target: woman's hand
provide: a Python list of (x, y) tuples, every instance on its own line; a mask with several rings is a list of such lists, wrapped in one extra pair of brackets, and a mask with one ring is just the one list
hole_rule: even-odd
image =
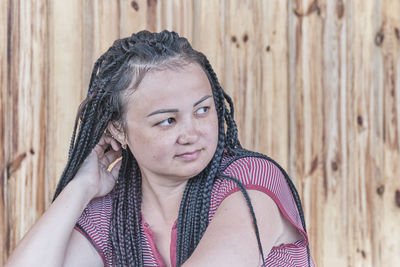
[[(119, 143), (110, 136), (103, 135), (98, 143), (82, 164), (74, 178), (62, 191), (56, 199), (25, 236), (11, 255), (7, 262), (6, 266), (10, 267), (19, 266), (62, 266), (66, 257), (75, 257), (83, 256), (79, 260), (83, 259), (81, 266), (101, 266), (102, 262), (100, 256), (93, 252), (93, 248), (85, 238), (76, 238), (78, 234), (74, 232), (73, 228), (79, 217), (91, 199), (108, 194), (113, 189), (121, 164), (119, 160), (110, 170), (110, 165), (121, 156), (121, 149)], [(105, 153), (104, 152), (109, 145), (111, 145), (111, 150)], [(66, 255), (66, 253), (77, 253), (81, 253), (78, 255)], [(67, 247), (73, 247), (76, 249), (71, 252)]]
[[(121, 156), (121, 148), (119, 143), (113, 138), (105, 134), (104, 133), (99, 142), (82, 164), (77, 173), (74, 179), (78, 181), (86, 184), (89, 191), (93, 196), (93, 198), (100, 197), (106, 195), (114, 188), (118, 175), (121, 164), (119, 160), (110, 170), (110, 165)], [(111, 149), (105, 153), (105, 151), (111, 144)]]

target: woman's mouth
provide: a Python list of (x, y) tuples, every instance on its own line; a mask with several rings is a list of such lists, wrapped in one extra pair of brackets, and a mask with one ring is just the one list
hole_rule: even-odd
[(189, 161), (197, 159), (199, 155), (201, 150), (199, 149), (200, 150), (190, 151), (192, 152), (187, 152), (180, 154), (177, 155), (177, 157), (182, 159), (186, 161)]

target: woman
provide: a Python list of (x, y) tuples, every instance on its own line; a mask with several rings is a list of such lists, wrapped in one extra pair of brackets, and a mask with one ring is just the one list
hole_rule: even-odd
[(236, 124), (233, 119), (233, 103), (222, 89), (206, 57), (193, 49), (187, 41), (173, 32), (150, 33), (142, 31), (128, 38), (117, 40), (109, 50), (98, 59), (93, 70), (87, 97), (80, 106), (71, 143), (68, 162), (55, 193), (54, 202), (21, 242), (9, 259), (8, 266), (243, 266), (312, 266), (300, 200), (292, 183), (282, 168), (265, 156), (244, 150), (238, 141)]

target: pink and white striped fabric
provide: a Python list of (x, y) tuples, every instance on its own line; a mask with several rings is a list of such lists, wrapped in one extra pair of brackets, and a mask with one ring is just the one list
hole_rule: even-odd
[[(308, 238), (302, 226), (300, 217), (293, 197), (284, 176), (277, 166), (265, 159), (256, 157), (245, 157), (231, 162), (223, 173), (241, 181), (247, 190), (258, 190), (270, 196), (275, 202), (284, 216), (296, 227), (303, 237), (302, 239), (290, 244), (283, 244), (277, 247), (273, 247), (265, 260), (265, 266), (308, 266), (307, 246), (308, 242)], [(91, 201), (76, 224), (75, 229), (82, 233), (92, 244), (96, 249), (103, 260), (105, 266), (113, 266), (111, 245), (108, 237), (112, 212), (112, 199), (110, 194), (102, 198), (98, 198)], [(153, 234), (148, 224), (144, 221), (142, 225), (143, 231), (143, 250), (145, 266), (154, 267), (162, 267), (166, 266), (161, 256), (156, 247)], [(212, 191), (209, 215), (209, 221), (211, 221), (217, 209), (224, 199), (233, 193), (239, 191), (239, 188), (235, 182), (224, 179), (217, 179)], [(176, 222), (172, 230), (171, 251), (171, 263), (174, 267), (176, 263), (176, 235), (177, 233)], [(229, 158), (223, 158), (222, 166), (229, 162)], [(311, 266), (315, 266), (311, 260)]]

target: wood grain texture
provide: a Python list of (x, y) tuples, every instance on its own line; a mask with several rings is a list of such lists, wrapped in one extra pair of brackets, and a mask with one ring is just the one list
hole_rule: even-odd
[(49, 75), (48, 116), (47, 132), (50, 133), (47, 138), (46, 155), (47, 160), (46, 171), (46, 193), (47, 205), (49, 205), (58, 180), (65, 166), (71, 136), (75, 119), (77, 109), (85, 93), (82, 75), (83, 71), (83, 38), (82, 34), (83, 24), (83, 9), (84, 1), (76, 0), (70, 1), (53, 1), (49, 2), (49, 10), (48, 14), (49, 26)]
[(224, 89), (233, 97), (241, 141), (245, 147), (265, 153), (278, 161), (291, 175), (302, 198), (311, 245), (311, 253), (317, 266), (396, 266), (400, 260), (400, 180), (400, 5), (398, 0), (289, 0), (285, 1), (265, 0), (260, 1), (240, 0), (135, 0), (98, 1), (94, 0), (46, 1), (1, 0), (0, 5), (0, 187), (0, 266), (19, 240), (50, 203), (57, 182), (65, 165), (77, 108), (86, 94), (90, 73), (95, 60), (111, 46), (114, 40), (144, 29), (152, 31), (173, 30), (186, 37), (194, 47), (207, 55)]
[(5, 131), (3, 135), (5, 160), (6, 166), (3, 170), (6, 214), (5, 223), (2, 228), (6, 230), (4, 251), (7, 255), (20, 238), (45, 210), (45, 148), (46, 126), (46, 97), (48, 89), (47, 80), (47, 48), (46, 43), (48, 39), (47, 24), (47, 7), (45, 2), (39, 1), (10, 1), (7, 8), (8, 30), (7, 82), (4, 95), (3, 116), (5, 123)]
[(257, 141), (258, 125), (256, 120), (256, 116), (251, 116), (261, 107), (257, 101), (261, 98), (258, 97), (260, 85), (260, 76), (259, 71), (261, 70), (259, 56), (256, 49), (251, 49), (256, 47), (258, 41), (254, 21), (259, 21), (260, 9), (257, 2), (253, 1), (226, 1), (225, 12), (225, 20), (226, 24), (225, 35), (230, 36), (230, 40), (226, 41), (225, 82), (225, 88), (236, 104), (236, 114), (235, 118), (239, 129), (239, 137), (241, 138), (243, 146), (251, 148), (256, 146)]
[(4, 1), (0, 1), (0, 65), (0, 135), (0, 204), (0, 263), (4, 262), (8, 254), (6, 249), (7, 245), (8, 236), (10, 232), (6, 227), (7, 218), (6, 201), (5, 193), (7, 189), (6, 184), (7, 184), (6, 173), (6, 155), (5, 144), (6, 118), (5, 116), (6, 112), (5, 108), (6, 98), (6, 92), (8, 80), (8, 67), (7, 69), (8, 58), (8, 4)]
[(194, 1), (194, 8), (192, 21), (193, 25), (193, 29), (192, 40), (187, 39), (192, 42), (192, 46), (206, 55), (219, 79), (221, 86), (226, 86), (225, 79), (226, 66), (228, 60), (225, 55), (227, 48), (226, 43), (226, 39), (229, 38), (225, 33), (226, 25), (225, 20), (226, 8), (225, 1), (219, 0), (217, 1)]
[(347, 7), (348, 12), (347, 45), (348, 49), (347, 64), (348, 68), (346, 98), (349, 100), (346, 104), (348, 151), (347, 153), (348, 161), (354, 164), (348, 165), (346, 170), (348, 178), (347, 185), (349, 192), (347, 202), (347, 210), (357, 212), (348, 213), (348, 218), (347, 253), (351, 263), (356, 264), (356, 266), (366, 266), (372, 263), (372, 242), (371, 229), (373, 221), (373, 208), (367, 198), (368, 191), (374, 186), (374, 180), (371, 173), (367, 171), (368, 164), (371, 164), (368, 154), (368, 140), (371, 135), (370, 127), (369, 106), (370, 95), (372, 80), (372, 64), (364, 64), (372, 61), (372, 54), (374, 43), (374, 19), (373, 21), (374, 6), (372, 1), (361, 5), (361, 1), (349, 3)]
[(308, 230), (310, 234), (311, 248), (315, 260), (318, 265), (323, 257), (325, 234), (323, 224), (322, 210), (326, 196), (324, 170), (323, 166), (324, 162), (323, 140), (324, 136), (324, 120), (323, 115), (324, 95), (321, 70), (322, 70), (323, 48), (322, 38), (323, 34), (323, 19), (321, 15), (321, 9), (316, 1), (291, 1), (289, 5), (289, 40), (290, 48), (289, 53), (290, 105), (290, 140), (291, 144), (289, 153), (290, 159), (291, 173), (296, 179), (300, 195), (304, 201), (305, 217), (308, 224)]
[(258, 110), (254, 113), (258, 127), (256, 146), (252, 148), (271, 156), (286, 169), (289, 170), (289, 114), (290, 110), (289, 101), (288, 48), (288, 10), (286, 1), (261, 1), (258, 7), (259, 13), (258, 21), (254, 22), (257, 35), (255, 57), (260, 60), (257, 72), (260, 87), (255, 89), (260, 91), (258, 95)]
[[(374, 93), (379, 90), (380, 98), (380, 107), (384, 109), (379, 111), (380, 135), (375, 138), (380, 141), (373, 142), (380, 144), (379, 149), (380, 157), (383, 153), (383, 165), (377, 166), (375, 170), (379, 175), (379, 179), (376, 185), (378, 189), (383, 186), (384, 189), (381, 195), (372, 199), (377, 211), (377, 217), (374, 213), (375, 223), (374, 227), (372, 231), (374, 235), (374, 249), (373, 253), (374, 257), (374, 262), (383, 266), (397, 265), (400, 258), (392, 255), (400, 255), (400, 243), (395, 237), (400, 236), (398, 224), (400, 220), (400, 181), (399, 177), (400, 171), (400, 66), (400, 18), (398, 15), (400, 12), (400, 1), (382, 1), (380, 27), (375, 29), (375, 41), (380, 40), (380, 33), (383, 37), (382, 43), (375, 48), (378, 50), (381, 65), (375, 65), (374, 73), (381, 72), (380, 87), (375, 90)], [(376, 193), (376, 188), (371, 188), (371, 195)], [(375, 45), (380, 44), (377, 41)]]

